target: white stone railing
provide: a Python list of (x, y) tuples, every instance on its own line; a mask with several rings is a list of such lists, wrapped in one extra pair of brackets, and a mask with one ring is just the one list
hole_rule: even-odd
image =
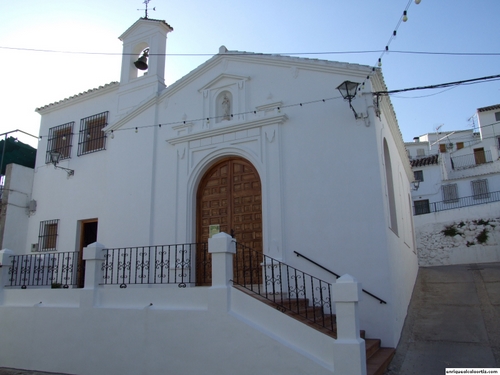
[[(110, 353), (115, 350), (129, 367), (134, 367), (136, 352), (128, 354), (123, 347), (108, 348), (109, 342), (147, 342), (154, 348), (166, 345), (193, 345), (192, 351), (207, 349), (201, 345), (199, 350), (191, 337), (190, 325), (198, 326), (200, 321), (217, 322), (223, 331), (224, 324), (235, 325), (234, 318), (245, 306), (241, 305), (241, 301), (248, 301), (243, 293), (232, 287), (235, 240), (225, 233), (219, 233), (209, 240), (209, 251), (212, 257), (212, 286), (179, 288), (170, 284), (152, 287), (139, 285), (125, 289), (102, 285), (103, 275), (104, 245), (95, 242), (83, 249), (83, 258), (86, 262), (84, 287), (54, 290), (49, 288), (7, 288), (12, 250), (0, 250), (0, 310), (9, 311), (2, 322), (6, 328), (4, 338), (15, 333), (19, 337), (29, 337), (30, 342), (43, 343), (47, 338), (45, 329), (32, 330), (34, 322), (44, 328), (44, 322), (58, 330), (51, 333), (62, 339), (67, 336), (77, 338), (92, 331), (94, 342), (81, 343), (81, 352), (68, 352), (64, 361), (60, 362), (60, 352), (49, 348), (29, 345), (17, 348), (0, 337), (0, 345), (8, 349), (0, 358), (11, 358), (4, 365), (16, 368), (34, 368), (45, 371), (80, 373), (90, 373), (87, 362), (80, 362), (81, 353), (94, 350), (96, 345)], [(275, 328), (274, 322), (258, 329), (274, 339), (285, 343), (285, 347), (296, 347), (299, 352), (309, 352), (308, 358), (319, 358), (317, 362), (336, 374), (366, 374), (365, 341), (360, 338), (358, 303), (362, 287), (352, 276), (344, 275), (332, 287), (332, 299), (335, 303), (337, 326), (337, 340), (331, 339), (273, 309), (258, 302), (252, 311), (257, 314), (271, 315), (282, 327), (281, 331)], [(176, 335), (175, 330), (169, 335), (151, 335), (147, 325), (137, 324), (142, 319), (161, 326), (161, 322), (167, 322), (173, 317), (179, 319), (181, 311), (192, 311), (184, 315), (185, 325), (182, 335)], [(113, 325), (111, 316), (124, 327), (135, 326), (135, 330), (122, 329), (107, 332), (103, 322)], [(234, 345), (240, 348), (249, 337), (233, 337)], [(299, 335), (290, 335), (290, 327), (300, 328), (303, 332)], [(25, 322), (15, 313), (16, 309), (27, 312)], [(235, 293), (241, 294), (239, 305), (230, 297)], [(152, 348), (141, 346), (134, 349), (146, 352)], [(213, 340), (213, 345), (224, 346), (224, 341)], [(118, 367), (107, 374), (123, 373)], [(96, 363), (91, 365), (106, 367), (107, 363)], [(272, 349), (269, 353), (268, 364), (272, 362)], [(245, 356), (245, 348), (241, 347), (241, 356)], [(317, 346), (311, 338), (319, 339)], [(292, 339), (296, 340), (292, 345), (287, 342)], [(232, 327), (240, 331), (244, 328)], [(22, 350), (22, 356), (16, 350)], [(325, 355), (325, 348), (329, 348)]]

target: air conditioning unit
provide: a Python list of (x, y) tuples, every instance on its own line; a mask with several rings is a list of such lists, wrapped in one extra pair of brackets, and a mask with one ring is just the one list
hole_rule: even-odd
[(31, 252), (38, 252), (39, 247), (38, 244), (39, 243), (34, 243), (32, 244), (31, 245)]

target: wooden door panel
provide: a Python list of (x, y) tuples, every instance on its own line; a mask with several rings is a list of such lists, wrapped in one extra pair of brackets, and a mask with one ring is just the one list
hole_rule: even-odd
[[(200, 182), (197, 198), (197, 242), (207, 242), (209, 237), (209, 225), (220, 225), (220, 231), (230, 234), (233, 232), (237, 242), (262, 253), (262, 216), (261, 193), (261, 183), (257, 172), (251, 164), (241, 158), (232, 158), (223, 160), (210, 168)], [(200, 254), (196, 258), (205, 260), (210, 254)], [(205, 283), (200, 285), (207, 285), (209, 281)], [(202, 275), (198, 275), (198, 281)]]

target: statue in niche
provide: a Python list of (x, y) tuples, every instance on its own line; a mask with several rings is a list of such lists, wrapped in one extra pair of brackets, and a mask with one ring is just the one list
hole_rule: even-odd
[(231, 104), (229, 99), (225, 93), (222, 103), (222, 120), (230, 120), (230, 116)]

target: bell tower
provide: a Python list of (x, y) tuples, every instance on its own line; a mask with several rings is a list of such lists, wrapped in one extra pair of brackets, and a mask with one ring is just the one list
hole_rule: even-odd
[(145, 18), (140, 18), (119, 37), (123, 44), (123, 49), (120, 84), (122, 88), (133, 89), (125, 86), (155, 86), (155, 92), (161, 91), (165, 87), (164, 78), (165, 71), (166, 47), (167, 34), (174, 29), (164, 21)]

